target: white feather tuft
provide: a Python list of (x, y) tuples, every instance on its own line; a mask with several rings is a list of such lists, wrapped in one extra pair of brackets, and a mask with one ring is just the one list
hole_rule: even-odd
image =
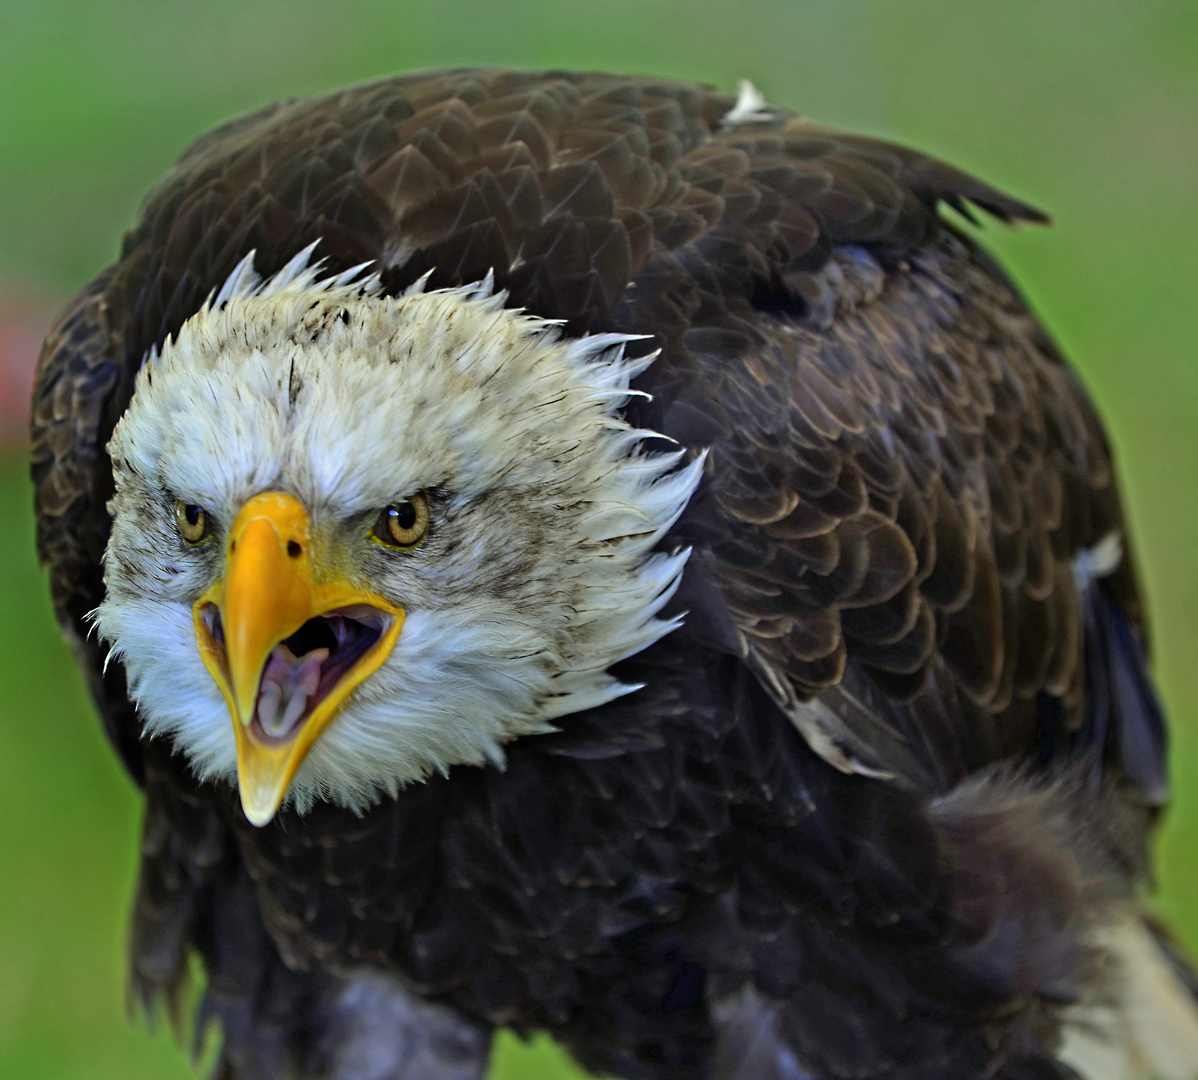
[(312, 257), (319, 241), (312, 242), (294, 256), (273, 276), (257, 288), (252, 295), (263, 297), (281, 295), (287, 290), (293, 288), (304, 290), (314, 284), (324, 259), (313, 262)]
[(298, 252), (274, 276), (264, 280), (254, 268), (255, 251), (249, 252), (237, 265), (216, 293), (202, 309), (201, 315), (213, 308), (220, 308), (234, 298), (258, 297), (263, 298), (282, 296), (291, 293), (319, 293), (330, 296), (344, 292), (354, 296), (372, 295), (381, 289), (381, 281), (378, 273), (362, 276), (372, 262), (368, 260), (339, 273), (320, 278), (320, 272), (324, 265), (324, 258), (313, 261), (313, 255), (320, 241), (316, 240)]
[(235, 296), (252, 295), (261, 284), (262, 279), (255, 270), (253, 265), (256, 252), (251, 250), (237, 265), (224, 283), (212, 302), (212, 306), (219, 307)]
[(1083, 550), (1075, 557), (1074, 572), (1080, 584), (1089, 584), (1095, 580), (1109, 576), (1120, 566), (1124, 556), (1122, 535), (1117, 529), (1108, 533), (1091, 547)]
[(733, 108), (719, 121), (722, 127), (732, 127), (744, 124), (776, 122), (779, 114), (769, 104), (764, 96), (747, 78), (739, 81), (738, 98)]

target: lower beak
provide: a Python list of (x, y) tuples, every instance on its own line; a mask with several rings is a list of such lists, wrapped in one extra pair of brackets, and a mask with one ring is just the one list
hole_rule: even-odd
[(382, 664), (393, 648), (404, 620), (404, 610), (342, 578), (321, 576), (311, 562), (311, 522), (303, 505), (288, 493), (266, 492), (249, 499), (237, 516), (227, 539), (225, 574), (194, 606), (193, 615), (201, 657), (226, 698), (235, 731), (241, 804), (249, 822), (261, 827), (273, 819), (300, 765), (356, 687)]

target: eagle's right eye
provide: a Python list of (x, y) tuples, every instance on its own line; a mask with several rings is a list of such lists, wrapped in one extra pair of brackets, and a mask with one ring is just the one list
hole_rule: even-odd
[(175, 500), (175, 517), (177, 526), (181, 535), (186, 542), (193, 545), (199, 544), (207, 537), (209, 530), (208, 518), (204, 510), (198, 505), (185, 503), (181, 500)]

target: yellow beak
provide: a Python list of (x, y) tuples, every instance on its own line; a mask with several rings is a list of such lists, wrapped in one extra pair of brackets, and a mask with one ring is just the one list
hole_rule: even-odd
[[(313, 745), (338, 713), (351, 692), (381, 665), (393, 648), (404, 620), (404, 610), (340, 577), (323, 574), (312, 562), (312, 531), (309, 515), (298, 499), (286, 493), (268, 492), (252, 497), (238, 513), (227, 539), (225, 573), (192, 608), (196, 634), (203, 661), (225, 696), (235, 730), (241, 803), (247, 819), (256, 826), (266, 825), (276, 813), (293, 778)], [(301, 665), (285, 643), (310, 621), (334, 615), (333, 625), (361, 626), (356, 648), (350, 644), (339, 661), (337, 645), (323, 662), (321, 653), (311, 654), (305, 665), (307, 694), (294, 699), (304, 711), (297, 723), (273, 735), (261, 721), (271, 708), (261, 703), (265, 688), (275, 696), (269, 702), (278, 705), (279, 685), (265, 681), (268, 663), (285, 672)]]

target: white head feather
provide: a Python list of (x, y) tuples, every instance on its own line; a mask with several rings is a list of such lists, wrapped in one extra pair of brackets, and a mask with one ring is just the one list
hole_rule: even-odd
[[(683, 465), (684, 452), (646, 453), (653, 432), (631, 429), (619, 416), (631, 379), (653, 358), (625, 359), (623, 334), (565, 339), (556, 324), (507, 309), (489, 280), (464, 288), (380, 297), (377, 276), (354, 281), (361, 269), (321, 280), (308, 248), (265, 283), (245, 260), (220, 290), (140, 371), (133, 399), (108, 445), (114, 468), (113, 528), (105, 560), (107, 596), (97, 613), (98, 630), (124, 664), (146, 730), (174, 739), (203, 778), (236, 779), (234, 732), (222, 696), (202, 663), (193, 630), (192, 605), (223, 571), (221, 544), (191, 549), (179, 538), (173, 515), (174, 499), (198, 504), (226, 528), (246, 499), (266, 489), (294, 493), (355, 575), (407, 612), (397, 644), (381, 668), (360, 685), (308, 755), (288, 793), (301, 809), (319, 798), (358, 808), (425, 776), (461, 764), (503, 763), (502, 744), (521, 735), (553, 730), (552, 721), (637, 689), (613, 679), (606, 668), (653, 643), (677, 624), (655, 617), (677, 587), (688, 553), (660, 554), (652, 550), (686, 505), (702, 474), (702, 457)], [(433, 492), (432, 523), (426, 543), (412, 552), (389, 552), (365, 539), (378, 510), (418, 490)]]

